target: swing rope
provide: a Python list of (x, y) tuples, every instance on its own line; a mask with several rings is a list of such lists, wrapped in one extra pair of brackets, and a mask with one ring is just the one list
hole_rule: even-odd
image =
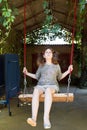
[[(75, 34), (76, 29), (75, 31), (76, 27), (76, 20), (77, 6), (77, 0), (75, 0), (74, 5), (74, 18), (73, 22), (72, 35), (72, 45), (71, 50), (70, 61), (70, 65), (72, 65), (74, 53), (74, 44), (75, 36), (74, 38)], [(67, 101), (68, 103), (69, 91), (71, 80), (71, 70), (68, 78), (67, 94)]]
[[(24, 0), (24, 67), (26, 67), (26, 0)], [(24, 95), (26, 92), (27, 88), (26, 84), (27, 86), (26, 74), (24, 74)]]
[[(71, 51), (70, 60), (70, 64), (72, 64), (74, 52), (74, 39), (75, 31), (76, 23), (76, 19), (77, 5), (77, 0), (75, 0), (74, 7), (74, 18), (73, 22), (72, 35), (72, 44)], [(24, 67), (26, 67), (26, 0), (24, 0)], [(68, 78), (67, 94), (67, 101), (68, 103), (69, 91), (71, 80), (71, 71)], [(24, 75), (24, 94), (26, 94), (27, 87), (25, 86), (27, 86), (26, 75), (25, 73)]]

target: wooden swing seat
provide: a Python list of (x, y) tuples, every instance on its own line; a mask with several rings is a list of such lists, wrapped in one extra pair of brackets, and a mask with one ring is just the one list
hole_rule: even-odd
[[(53, 102), (73, 102), (74, 98), (74, 94), (72, 93), (67, 93), (69, 94), (65, 93), (55, 93), (57, 94), (53, 94)], [(18, 97), (20, 101), (25, 102), (31, 102), (32, 100), (32, 95), (34, 94), (20, 94)], [(39, 99), (40, 102), (43, 102), (44, 100), (44, 94), (42, 94)]]

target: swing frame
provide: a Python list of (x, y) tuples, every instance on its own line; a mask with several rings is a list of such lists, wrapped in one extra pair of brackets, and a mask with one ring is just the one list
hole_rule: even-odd
[[(69, 89), (71, 80), (71, 72), (70, 72), (68, 80), (67, 92), (65, 93), (57, 93), (53, 94), (52, 99), (53, 97), (53, 102), (73, 102), (74, 100), (74, 94), (73, 93), (69, 93)], [(72, 37), (72, 46), (71, 51), (70, 64), (72, 64), (73, 56), (74, 52), (73, 54), (74, 50), (74, 37), (75, 33), (76, 19), (76, 7), (77, 5), (76, 0), (75, 0), (74, 9), (74, 20), (73, 24)], [(24, 66), (26, 66), (26, 2), (25, 0), (24, 13)], [(17, 97), (23, 102), (31, 102), (32, 100), (33, 94), (21, 94)], [(39, 101), (42, 102), (44, 101), (45, 95), (43, 94), (39, 97)], [(24, 85), (26, 89), (26, 75), (24, 75)]]

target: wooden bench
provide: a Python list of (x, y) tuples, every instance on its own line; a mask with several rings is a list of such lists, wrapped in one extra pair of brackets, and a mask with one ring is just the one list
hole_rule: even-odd
[[(74, 94), (72, 93), (67, 93), (69, 94), (65, 93), (55, 93), (57, 94), (53, 94), (53, 102), (73, 102), (74, 98)], [(32, 94), (21, 94), (18, 96), (19, 100), (21, 100), (23, 102), (31, 102), (32, 100)], [(40, 97), (39, 101), (42, 102), (44, 101), (44, 95), (43, 93)]]

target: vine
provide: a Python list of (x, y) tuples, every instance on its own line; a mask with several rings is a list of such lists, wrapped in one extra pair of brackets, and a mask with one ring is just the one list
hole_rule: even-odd
[(14, 10), (11, 9), (8, 4), (7, 0), (0, 0), (0, 13), (1, 11), (0, 20), (0, 44), (2, 44), (7, 38), (8, 37), (11, 30), (11, 26), (15, 19), (15, 15)]
[(85, 17), (86, 11), (85, 6), (87, 2), (86, 0), (79, 0), (78, 8), (78, 12), (77, 16), (78, 14), (77, 19), (77, 28), (76, 26), (77, 30), (76, 28), (76, 34), (75, 39), (76, 37), (76, 42), (78, 45), (80, 47), (82, 43), (82, 32), (84, 28), (84, 26), (83, 26), (85, 21)]
[(70, 32), (66, 32), (68, 31), (60, 25), (59, 24), (55, 24), (54, 17), (52, 13), (52, 11), (49, 6), (49, 4), (47, 0), (44, 0), (43, 5), (44, 12), (45, 16), (45, 19), (43, 23), (42, 27), (32, 31), (32, 33), (28, 33), (26, 37), (28, 38), (26, 40), (28, 44), (36, 44), (34, 43), (40, 44), (45, 41), (47, 40), (50, 41), (55, 40), (56, 37), (63, 38), (65, 39), (63, 40), (70, 42), (71, 40), (71, 34)]

